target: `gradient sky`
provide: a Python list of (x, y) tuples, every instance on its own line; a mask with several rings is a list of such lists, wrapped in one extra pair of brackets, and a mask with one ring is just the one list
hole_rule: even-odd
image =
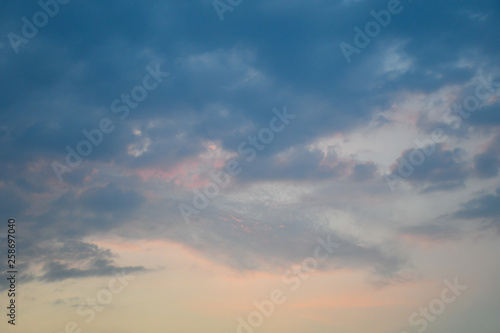
[[(496, 0), (401, 0), (317, 0), (69, 1), (63, 4), (43, 1), (4, 1), (0, 6), (0, 143), (0, 247), (6, 252), (7, 219), (17, 220), (18, 283), (16, 327), (7, 324), (6, 254), (2, 255), (2, 277), (0, 281), (1, 332), (61, 333), (74, 322), (74, 332), (113, 333), (160, 332), (238, 332), (238, 320), (257, 310), (253, 303), (270, 299), (273, 290), (281, 290), (286, 299), (254, 332), (325, 333), (414, 333), (424, 326), (409, 323), (412, 314), (440, 299), (448, 279), (468, 287), (425, 327), (425, 332), (499, 333), (500, 267), (500, 3)], [(77, 151), (84, 133), (100, 127), (113, 129), (102, 135), (102, 142), (73, 166), (67, 164), (68, 149)], [(309, 274), (299, 273), (305, 259), (314, 255), (319, 239), (331, 239), (336, 249)], [(118, 272), (128, 277), (125, 286), (97, 311), (87, 304), (89, 299), (104, 295)], [(194, 209), (193, 197), (208, 188), (221, 192), (185, 221), (179, 207)], [(223, 188), (215, 187), (211, 173), (220, 173), (233, 162), (241, 168)], [(252, 137), (260, 134), (268, 142), (252, 149)], [(280, 131), (265, 130), (271, 123), (281, 125)], [(46, 2), (51, 15), (38, 14)], [(125, 101), (130, 94), (140, 97), (140, 101)], [(291, 118), (273, 121), (286, 111)], [(96, 313), (91, 321), (84, 311)], [(376, 16), (385, 26), (374, 24)]]

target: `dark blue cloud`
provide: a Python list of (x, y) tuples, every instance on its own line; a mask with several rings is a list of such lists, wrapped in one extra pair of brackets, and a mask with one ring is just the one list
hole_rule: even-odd
[[(452, 150), (448, 150), (444, 148), (443, 144), (436, 144), (432, 147), (429, 146), (422, 150), (415, 148), (411, 148), (403, 152), (402, 155), (393, 166), (393, 175), (403, 177), (408, 181), (422, 188), (423, 193), (439, 190), (452, 190), (462, 185), (471, 173), (471, 169), (464, 160), (464, 150), (457, 148)], [(430, 151), (433, 147), (433, 151), (431, 154), (425, 154), (424, 151)], [(422, 156), (423, 158), (416, 157), (418, 152), (418, 156)]]
[(483, 195), (477, 198), (471, 200), (463, 204), (461, 209), (454, 213), (453, 216), (456, 218), (471, 220), (469, 219), (476, 219), (481, 220), (485, 224), (490, 227), (495, 227), (500, 233), (500, 188), (497, 188), (495, 193), (491, 194)]
[(137, 208), (145, 200), (138, 192), (131, 190), (123, 190), (114, 184), (111, 183), (104, 187), (96, 187), (90, 188), (84, 191), (79, 198), (79, 200), (83, 205), (85, 207), (97, 212), (121, 212), (126, 213)]
[(500, 168), (500, 135), (497, 135), (493, 140), (488, 147), (485, 152), (475, 155), (474, 159), (475, 165), (475, 169), (478, 175), (483, 178), (490, 178), (498, 176), (498, 172)]
[(378, 169), (376, 164), (372, 162), (367, 162), (369, 163), (358, 163), (354, 166), (353, 170), (352, 179), (356, 181), (363, 181), (373, 179), (375, 178), (377, 170)]
[[(147, 101), (141, 111), (134, 115), (133, 120), (149, 121), (181, 111), (184, 115), (200, 117), (201, 122), (184, 127), (182, 131), (208, 139), (219, 138), (227, 149), (233, 148), (238, 138), (227, 134), (229, 128), (237, 128), (248, 121), (258, 127), (267, 121), (267, 110), (272, 107), (292, 103), (299, 105), (296, 111), (307, 115), (302, 124), (303, 130), (296, 133), (293, 139), (278, 143), (276, 151), (332, 132), (345, 130), (361, 122), (378, 106), (389, 106), (391, 93), (403, 90), (434, 91), (446, 85), (464, 83), (474, 75), (474, 70), (455, 66), (460, 57), (475, 61), (496, 57), (499, 49), (491, 42), (499, 6), (493, 1), (486, 1), (479, 4), (465, 1), (459, 5), (443, 1), (432, 3), (432, 14), (440, 19), (430, 20), (427, 5), (416, 2), (405, 4), (405, 9), (359, 56), (359, 60), (347, 66), (338, 47), (339, 41), (349, 41), (353, 36), (352, 26), (367, 23), (370, 10), (385, 7), (386, 1), (360, 2), (345, 6), (342, 1), (272, 5), (259, 1), (239, 7), (221, 24), (210, 2), (198, 1), (190, 4), (128, 1), (124, 2), (111, 1), (107, 3), (89, 2), (85, 3), (73, 2), (61, 7), (60, 11), (17, 56), (5, 47), (6, 57), (2, 64), (5, 114), (16, 126), (22, 137), (45, 137), (34, 142), (52, 152), (62, 154), (61, 146), (77, 142), (80, 129), (91, 124), (89, 113), (101, 117), (109, 112), (109, 105), (119, 94), (128, 90), (141, 79), (144, 66), (156, 59), (162, 59), (173, 75), (171, 86), (160, 87), (161, 93)], [(385, 59), (387, 47), (401, 40), (409, 41), (399, 49), (413, 59), (411, 70), (391, 80), (377, 70)], [(33, 14), (39, 7), (28, 3), (22, 6), (6, 6), (4, 31), (18, 31), (21, 25), (20, 16)], [(235, 116), (225, 122), (217, 122), (207, 105), (223, 105)], [(117, 155), (124, 152), (123, 148), (132, 138), (129, 132), (112, 144)], [(18, 124), (21, 115), (32, 117), (27, 123)], [(252, 71), (259, 74), (248, 82), (242, 83)], [(22, 90), (25, 99), (12, 99)], [(253, 21), (259, 16), (259, 25)], [(41, 121), (49, 115), (50, 121)]]
[(462, 209), (455, 213), (456, 217), (469, 219), (476, 218), (490, 218), (497, 219), (500, 215), (500, 188), (496, 190), (496, 193), (492, 194), (485, 195), (475, 199), (471, 200), (464, 204)]

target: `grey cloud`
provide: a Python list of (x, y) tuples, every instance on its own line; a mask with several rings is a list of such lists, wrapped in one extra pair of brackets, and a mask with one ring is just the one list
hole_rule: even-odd
[(110, 276), (122, 272), (126, 273), (143, 272), (147, 270), (142, 266), (131, 266), (119, 267), (114, 265), (109, 261), (96, 261), (93, 266), (87, 269), (72, 268), (68, 265), (55, 262), (50, 262), (43, 267), (44, 273), (40, 280), (48, 282), (60, 281), (67, 279), (81, 278), (99, 276)]
[[(329, 239), (338, 246), (328, 260), (319, 267), (324, 270), (335, 270), (343, 268), (368, 269), (376, 276), (388, 280), (397, 279), (403, 269), (407, 264), (407, 258), (390, 252), (387, 248), (381, 245), (364, 245), (359, 239), (344, 236), (321, 221), (311, 209), (302, 205), (263, 205), (257, 201), (228, 206), (218, 202), (217, 208), (208, 207), (198, 219), (194, 219), (188, 228), (173, 228), (166, 232), (166, 237), (180, 241), (199, 251), (203, 255), (241, 271), (263, 270), (281, 273), (292, 264), (299, 264), (306, 258), (314, 255), (314, 250), (318, 245), (318, 238), (325, 240)], [(254, 212), (250, 217), (246, 212)]]
[[(111, 276), (117, 273), (147, 272), (149, 270), (142, 266), (120, 266), (115, 263), (116, 256), (108, 249), (103, 249), (93, 244), (87, 243), (74, 239), (67, 239), (63, 240), (53, 239), (51, 240), (45, 239), (41, 242), (32, 242), (29, 234), (24, 237), (18, 249), (23, 254), (23, 258), (29, 258), (28, 262), (18, 264), (17, 267), (20, 273), (19, 279), (26, 283), (33, 281), (43, 281), (48, 282), (59, 281), (72, 278), (81, 278), (97, 276)], [(43, 264), (43, 270), (34, 274), (30, 272), (33, 264)], [(0, 284), (0, 290), (5, 290), (8, 286), (3, 280)]]
[(413, 235), (418, 236), (422, 236), (433, 240), (437, 240), (456, 239), (462, 235), (461, 229), (456, 226), (451, 225), (450, 223), (446, 223), (439, 219), (430, 225), (430, 223), (400, 228), (399, 230), (401, 234)]

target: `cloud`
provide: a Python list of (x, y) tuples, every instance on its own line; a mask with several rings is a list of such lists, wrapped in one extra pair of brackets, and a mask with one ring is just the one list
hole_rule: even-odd
[[(29, 262), (17, 264), (17, 268), (19, 272), (19, 279), (26, 283), (34, 281), (50, 282), (61, 281), (67, 279), (92, 277), (101, 276), (111, 276), (118, 272), (123, 272), (127, 273), (136, 272), (146, 272), (149, 270), (142, 266), (121, 266), (114, 263), (117, 256), (108, 249), (104, 249), (100, 248), (94, 244), (80, 241), (75, 239), (55, 240), (44, 240), (41, 242), (35, 242), (24, 244), (30, 240), (30, 236), (23, 238), (23, 242), (17, 245), (19, 250), (23, 252), (23, 257), (30, 258)], [(6, 289), (8, 285), (3, 280), (0, 284), (0, 289)], [(36, 269), (39, 265), (43, 265), (41, 270)]]
[(135, 191), (131, 190), (126, 191), (120, 188), (115, 184), (111, 183), (103, 187), (94, 187), (87, 189), (79, 196), (78, 200), (82, 203), (84, 207), (88, 208), (96, 212), (115, 212), (126, 213), (139, 207), (144, 200), (144, 197)]
[(2, 186), (0, 189), (0, 208), (4, 214), (10, 218), (18, 216), (28, 207), (29, 207), (29, 203), (23, 198), (19, 195), (15, 189)]
[(497, 135), (492, 141), (483, 153), (478, 154), (474, 156), (475, 168), (476, 173), (482, 178), (490, 178), (498, 176), (498, 171), (500, 167), (500, 135)]
[[(368, 244), (358, 237), (346, 235), (336, 229), (334, 222), (330, 223), (315, 212), (320, 206), (316, 203), (301, 203), (295, 199), (283, 197), (285, 193), (268, 186), (256, 186), (253, 191), (233, 192), (226, 198), (214, 202), (198, 218), (194, 218), (188, 228), (170, 226), (166, 232), (167, 237), (197, 250), (199, 254), (229, 266), (238, 271), (268, 271), (279, 275), (288, 266), (299, 263), (313, 254), (318, 244), (317, 238), (329, 239), (338, 246), (328, 261), (320, 268), (327, 271), (345, 268), (367, 270), (377, 277), (389, 281), (398, 278), (408, 262), (408, 258), (391, 252), (386, 246), (373, 241)], [(277, 200), (274, 195), (282, 195), (281, 200)]]
[(358, 163), (354, 166), (352, 175), (351, 176), (353, 180), (358, 181), (363, 181), (373, 179), (375, 178), (377, 170), (378, 169), (376, 164), (372, 162), (369, 162), (365, 163)]
[[(324, 165), (322, 163), (324, 159), (331, 159), (331, 156), (326, 155), (321, 151), (317, 149), (310, 149), (306, 147), (295, 147), (277, 154), (270, 154), (262, 156), (258, 155), (253, 162), (247, 162), (243, 157), (239, 158), (240, 163), (243, 169), (239, 179), (247, 181), (266, 180), (290, 180), (297, 181), (323, 179), (342, 174), (343, 164), (336, 160), (334, 164)], [(336, 159), (336, 155), (332, 158)]]
[[(492, 128), (497, 127), (500, 123), (500, 103), (494, 103), (496, 104), (489, 105), (471, 114), (467, 122), (469, 125), (479, 127)], [(498, 82), (498, 80), (493, 80), (494, 82)]]
[(55, 262), (50, 262), (44, 266), (43, 270), (44, 274), (40, 278), (40, 280), (48, 282), (61, 281), (61, 280), (70, 279), (91, 277), (100, 276), (111, 276), (120, 272), (128, 273), (139, 272), (144, 272), (147, 270), (142, 266), (132, 266), (118, 267), (113, 265), (111, 261), (102, 260), (96, 261), (92, 267), (86, 269), (72, 268), (68, 265)]
[[(373, 200), (391, 216), (391, 201), (377, 181), (378, 166), (396, 156), (385, 153), (401, 142), (397, 135), (377, 144), (381, 147), (373, 159), (358, 160), (356, 156), (364, 147), (346, 148), (348, 142), (340, 140), (339, 146), (317, 147), (318, 142), (352, 134), (366, 135), (364, 129), (376, 116), (377, 128), (385, 131), (385, 125), (399, 126), (397, 118), (407, 120), (408, 131), (425, 129), (435, 120), (420, 117), (420, 124), (403, 110), (394, 107), (411, 95), (420, 100), (454, 87), (463, 94), (478, 71), (492, 72), (499, 71), (497, 34), (500, 15), (496, 1), (462, 1), (459, 7), (451, 1), (409, 2), (402, 13), (350, 64), (346, 64), (338, 43), (353, 40), (353, 25), (364, 25), (371, 10), (384, 9), (388, 1), (248, 1), (221, 24), (210, 1), (174, 2), (146, 1), (71, 2), (15, 55), (6, 43), (0, 53), (0, 114), (0, 209), (21, 220), (25, 259), (41, 264), (44, 281), (108, 274), (117, 265), (110, 253), (82, 241), (86, 237), (114, 231), (124, 237), (175, 240), (239, 270), (257, 270), (296, 262), (309, 255), (316, 237), (331, 234), (343, 245), (329, 267), (369, 268), (380, 275), (394, 276), (408, 263), (383, 246), (345, 237), (331, 219), (329, 208), (341, 206), (349, 199), (359, 205), (370, 205)], [(285, 105), (298, 118), (250, 164), (242, 163), (244, 170), (231, 187), (206, 209), (193, 229), (185, 229), (176, 207), (192, 193), (172, 177), (139, 177), (146, 169), (168, 175), (174, 168), (190, 179), (203, 178), (195, 171), (182, 168), (192, 161), (198, 161), (209, 141), (229, 155), (236, 155), (238, 145), (256, 130), (268, 125), (273, 109)], [(482, 152), (475, 151), (466, 144), (461, 147), (437, 145), (434, 153), (407, 179), (423, 197), (439, 191), (463, 190), (473, 171), (487, 179), (498, 175), (497, 138)], [(92, 130), (104, 116), (113, 120), (117, 129), (59, 184), (50, 162), (66, 160), (66, 146), (75, 147), (83, 138), (82, 129)], [(153, 64), (172, 74), (123, 122), (110, 110), (111, 103), (141, 83), (147, 65)], [(7, 3), (0, 14), (2, 31), (20, 32), (23, 18), (40, 9), (35, 2)], [(470, 116), (467, 123), (480, 131), (494, 130), (498, 102)], [(471, 201), (457, 216), (472, 218), (493, 209), (491, 204)], [(447, 231), (423, 225), (405, 231), (442, 235)], [(464, 126), (463, 141), (476, 134)], [(463, 156), (475, 156), (473, 170)], [(408, 159), (414, 148), (402, 151), (401, 156)], [(317, 230), (325, 220), (335, 226)], [(313, 217), (303, 213), (310, 207), (302, 202), (312, 205)], [(394, 110), (395, 118), (385, 113)]]
[[(392, 174), (400, 177), (399, 170), (407, 170), (409, 168), (414, 171), (405, 179), (415, 185), (421, 187), (424, 193), (440, 190), (452, 190), (463, 185), (464, 181), (470, 176), (471, 172), (470, 168), (463, 158), (465, 152), (463, 149), (457, 148), (450, 150), (445, 149), (443, 144), (436, 144), (434, 152), (426, 156), (420, 149), (412, 148), (405, 150), (397, 161), (392, 167)], [(422, 165), (410, 165), (408, 161), (414, 161), (414, 154), (420, 153), (424, 157)], [(429, 150), (430, 146), (425, 148)]]
[(461, 209), (453, 214), (454, 217), (464, 219), (481, 219), (486, 222), (491, 226), (497, 228), (500, 232), (500, 188), (497, 188), (495, 194), (490, 194), (484, 195), (480, 197), (469, 201), (462, 205), (462, 209)]
[(449, 223), (445, 223), (441, 220), (438, 220), (433, 223), (424, 224), (405, 227), (400, 228), (400, 233), (403, 235), (407, 235), (415, 237), (422, 237), (422, 238), (434, 241), (456, 239), (462, 234), (460, 228)]

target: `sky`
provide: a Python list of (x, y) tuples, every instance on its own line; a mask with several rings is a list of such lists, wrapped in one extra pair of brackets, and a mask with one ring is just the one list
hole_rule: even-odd
[[(1, 332), (67, 333), (204, 332), (418, 333), (456, 332), (498, 333), (500, 300), (500, 240), (500, 3), (495, 0), (328, 0), (269, 0), (115, 1), (39, 0), (0, 4), (0, 239), (2, 275), (0, 281)], [(8, 271), (9, 234), (15, 236), (15, 278)]]

